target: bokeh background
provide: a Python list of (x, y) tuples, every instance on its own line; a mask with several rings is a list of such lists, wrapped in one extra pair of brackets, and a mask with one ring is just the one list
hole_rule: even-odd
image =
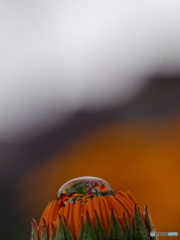
[(108, 181), (116, 191), (120, 190), (125, 191), (130, 190), (141, 207), (148, 206), (156, 228), (158, 232), (180, 232), (180, 77), (180, 1), (100, 1), (41, 1), (1, 0), (0, 5), (0, 29), (1, 33), (0, 46), (1, 53), (0, 58), (1, 69), (0, 74), (0, 239), (4, 240), (21, 239), (30, 239), (30, 222), (32, 217), (38, 221), (44, 208), (48, 202), (55, 198), (58, 190), (62, 184), (73, 178), (86, 175), (99, 177)]

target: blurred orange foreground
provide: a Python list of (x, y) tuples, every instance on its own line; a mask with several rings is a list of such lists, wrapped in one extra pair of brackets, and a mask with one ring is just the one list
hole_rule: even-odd
[[(179, 232), (180, 236), (180, 226), (179, 222), (180, 218), (180, 122), (179, 119), (164, 122), (160, 121), (129, 123), (116, 123), (99, 128), (90, 133), (84, 135), (66, 147), (63, 154), (60, 154), (54, 158), (41, 164), (35, 169), (31, 170), (18, 187), (17, 199), (15, 199), (20, 211), (27, 216), (32, 217), (40, 216), (46, 204), (51, 200), (56, 198), (56, 194), (61, 185), (65, 182), (73, 178), (81, 176), (94, 176), (102, 178), (109, 182), (115, 191), (121, 190), (123, 191), (130, 190), (142, 209), (147, 204), (157, 232)], [(165, 240), (165, 237), (160, 238)]]

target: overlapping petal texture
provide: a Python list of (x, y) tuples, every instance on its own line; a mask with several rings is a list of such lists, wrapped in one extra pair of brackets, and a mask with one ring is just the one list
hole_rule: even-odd
[(154, 230), (146, 207), (144, 212), (141, 212), (130, 192), (125, 193), (119, 192), (118, 194), (106, 196), (94, 196), (86, 201), (67, 202), (66, 205), (61, 199), (50, 202), (45, 209), (42, 215), (40, 222), (38, 226), (35, 220), (32, 220), (32, 240), (112, 240), (145, 240), (156, 239), (156, 237), (151, 238), (149, 232)]

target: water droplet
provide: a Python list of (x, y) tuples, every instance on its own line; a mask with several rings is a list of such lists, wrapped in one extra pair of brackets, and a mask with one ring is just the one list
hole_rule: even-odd
[(58, 199), (61, 199), (64, 203), (71, 202), (82, 201), (86, 202), (89, 198), (93, 198), (96, 194), (97, 197), (101, 196), (114, 195), (114, 192), (112, 188), (109, 183), (102, 179), (94, 177), (90, 177), (89, 176), (85, 177), (81, 177), (73, 179), (67, 182), (59, 189), (58, 194)]

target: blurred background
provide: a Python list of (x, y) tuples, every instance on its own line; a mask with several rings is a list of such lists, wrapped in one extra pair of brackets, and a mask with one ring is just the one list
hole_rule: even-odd
[(86, 175), (99, 177), (108, 181), (116, 191), (120, 190), (125, 191), (130, 190), (141, 207), (148, 206), (156, 228), (158, 232), (180, 232), (179, 222), (180, 218), (180, 76), (180, 1), (174, 1), (109, 1), (59, 1), (39, 0), (24, 1), (0, 0), (0, 7), (0, 67), (0, 204), (0, 239), (4, 240), (21, 239), (30, 239), (30, 222), (32, 217), (39, 221), (42, 212), (47, 203), (56, 197), (57, 191), (63, 183), (73, 178)]

